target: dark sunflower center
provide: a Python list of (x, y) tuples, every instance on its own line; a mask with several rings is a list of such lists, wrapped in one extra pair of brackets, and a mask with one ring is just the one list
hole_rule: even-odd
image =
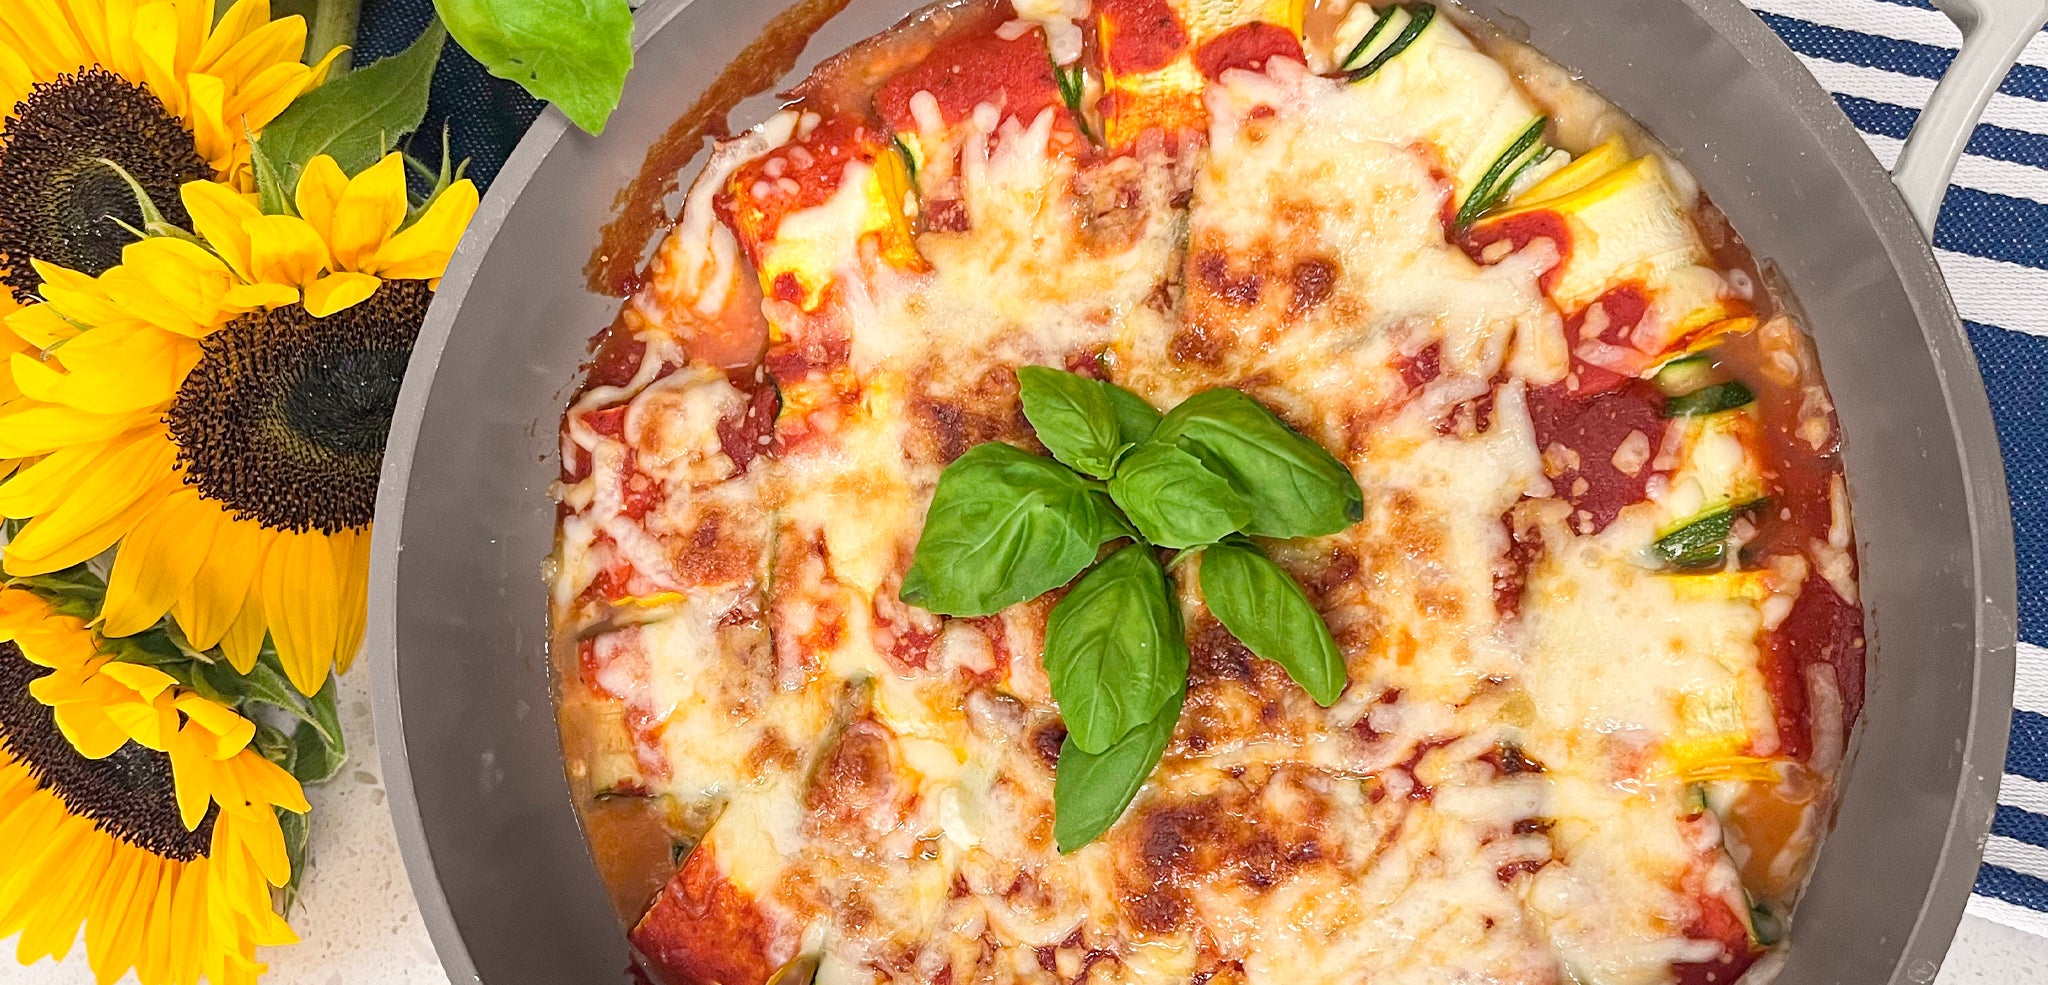
[(202, 359), (183, 383), (167, 419), (188, 482), (241, 517), (281, 530), (334, 532), (370, 523), (388, 428), (412, 346), (432, 295), (422, 281), (386, 281), (369, 300), (320, 320), (296, 305), (246, 316), (201, 342)]
[(114, 161), (135, 178), (171, 222), (182, 226), (190, 224), (177, 192), (182, 183), (209, 177), (212, 169), (198, 153), (193, 137), (152, 92), (103, 69), (91, 68), (34, 86), (0, 127), (0, 278), (21, 302), (30, 301), (41, 282), (28, 261), (33, 257), (95, 275), (121, 262), (121, 248), (133, 239), (120, 223), (140, 227), (142, 215), (131, 186), (100, 159)]
[(103, 760), (89, 760), (78, 752), (55, 726), (53, 711), (30, 695), (29, 683), (51, 672), (27, 660), (13, 642), (0, 643), (0, 746), (25, 765), (40, 786), (58, 796), (71, 814), (91, 819), (102, 832), (164, 858), (187, 862), (208, 852), (217, 807), (210, 805), (198, 828), (187, 831), (180, 820), (169, 756), (130, 742)]

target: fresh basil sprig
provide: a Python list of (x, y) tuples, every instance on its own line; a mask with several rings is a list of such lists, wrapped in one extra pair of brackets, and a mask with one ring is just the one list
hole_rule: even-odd
[(494, 76), (517, 83), (537, 97), (555, 104), (575, 125), (592, 134), (601, 134), (622, 96), (624, 81), (635, 60), (632, 46), (633, 16), (627, 0), (435, 0), (435, 8), (456, 41)]
[[(942, 615), (985, 616), (1081, 578), (1048, 616), (1043, 657), (1053, 695), (1068, 728), (1055, 778), (1055, 837), (1061, 852), (1074, 851), (1097, 838), (1121, 816), (1163, 755), (1185, 699), (1189, 658), (1181, 610), (1158, 550), (1170, 547), (1200, 559), (1199, 586), (1211, 613), (1256, 655), (1279, 664), (1320, 705), (1334, 704), (1346, 685), (1345, 663), (1327, 626), (1301, 587), (1245, 535), (1290, 538), (1335, 534), (1363, 517), (1363, 491), (1343, 464), (1239, 390), (1219, 389), (1197, 393), (1165, 415), (1128, 389), (1054, 369), (1027, 366), (1018, 372), (1023, 411), (1052, 460), (994, 441), (971, 449), (941, 474), (900, 598)], [(1096, 563), (1103, 546), (1122, 538), (1133, 541)]]
[(905, 601), (940, 614), (967, 616), (989, 615), (1064, 585), (1095, 561), (1100, 545), (1134, 532), (1114, 506), (1102, 484), (1085, 478), (1056, 462), (996, 441), (973, 447), (941, 474), (912, 565), (905, 576), (898, 595)]
[(1104, 753), (1138, 726), (1154, 719), (1172, 696), (1185, 688), (1190, 657), (1178, 610), (1167, 589), (1166, 573), (1151, 547), (1136, 542), (1117, 551), (1082, 577), (1048, 617), (1043, 658), (1052, 690), (1074, 745), (1088, 753)]

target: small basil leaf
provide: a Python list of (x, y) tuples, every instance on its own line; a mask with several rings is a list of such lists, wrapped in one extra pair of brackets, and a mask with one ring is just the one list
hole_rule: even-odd
[(1152, 719), (1127, 734), (1100, 754), (1091, 754), (1075, 745), (1071, 735), (1062, 743), (1055, 775), (1054, 812), (1056, 846), (1061, 853), (1071, 853), (1095, 840), (1121, 817), (1161, 758), (1179, 718), (1185, 700), (1185, 687), (1176, 691), (1164, 709)]
[(1162, 418), (1160, 412), (1141, 396), (1125, 388), (1107, 383), (1102, 383), (1114, 409), (1121, 442), (1127, 445), (1136, 445), (1147, 441), (1155, 431)]
[(258, 135), (261, 152), (276, 185), (275, 204), (288, 203), (307, 164), (321, 154), (331, 155), (344, 174), (355, 175), (376, 163), (405, 135), (418, 127), (425, 115), (430, 85), (448, 32), (436, 20), (405, 50), (316, 87), (297, 99)]
[(435, 6), (455, 40), (493, 75), (521, 85), (533, 95), (556, 105), (578, 126), (593, 135), (601, 134), (612, 111), (616, 108), (634, 58), (631, 42), (634, 21), (627, 0), (435, 0)]
[(1344, 661), (1324, 620), (1293, 578), (1257, 550), (1234, 544), (1219, 544), (1203, 551), (1198, 577), (1207, 607), (1229, 631), (1258, 656), (1276, 662), (1321, 705), (1328, 708), (1341, 694), (1348, 678)]
[(1254, 514), (1243, 530), (1254, 535), (1282, 538), (1324, 535), (1339, 532), (1363, 517), (1363, 492), (1346, 467), (1319, 445), (1296, 432), (1252, 398), (1234, 389), (1211, 389), (1188, 398), (1164, 417), (1154, 435), (1154, 441), (1179, 443), (1228, 480), (1250, 500)]
[(1105, 384), (1070, 373), (1039, 366), (1028, 366), (1017, 369), (1022, 407), (1040, 442), (1061, 462), (1077, 470), (1101, 478), (1107, 478), (1124, 444), (1120, 437), (1118, 416)]
[(1252, 517), (1252, 507), (1230, 482), (1206, 467), (1201, 459), (1176, 445), (1146, 442), (1121, 460), (1109, 485), (1109, 493), (1150, 543), (1169, 548), (1184, 548), (1213, 543), (1243, 528)]
[(1099, 483), (1090, 482), (1049, 458), (1031, 455), (1006, 444), (990, 442), (971, 449), (941, 474), (916, 551), (899, 593), (904, 601), (944, 615), (986, 616), (1067, 583), (1096, 559), (1100, 544), (1134, 534)]
[(1100, 755), (1135, 728), (1153, 719), (1187, 680), (1189, 655), (1177, 605), (1169, 595), (1169, 584), (1151, 546), (1136, 543), (1115, 553), (1084, 576), (1051, 612), (1047, 623), (1043, 657), (1052, 693), (1076, 747)]

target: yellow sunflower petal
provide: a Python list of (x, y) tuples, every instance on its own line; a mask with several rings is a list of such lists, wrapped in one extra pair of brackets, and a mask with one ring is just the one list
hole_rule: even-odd
[(152, 892), (153, 902), (145, 934), (145, 940), (135, 966), (138, 980), (158, 985), (175, 981), (172, 965), (170, 937), (173, 925), (172, 906), (176, 896), (176, 888), (187, 870), (183, 865), (166, 864), (160, 867), (159, 883)]
[(34, 400), (94, 414), (111, 415), (150, 411), (142, 420), (161, 416), (159, 411), (171, 403), (183, 379), (198, 360), (198, 346), (190, 340), (146, 326), (132, 323), (95, 328), (65, 347), (62, 373), (55, 365), (20, 352), (8, 358), (11, 377), (21, 392)]
[(239, 120), (252, 132), (258, 134), (301, 95), (317, 85), (316, 72), (324, 72), (324, 67), (310, 69), (297, 61), (269, 66), (254, 74), (235, 91), (228, 106), (228, 119)]
[(337, 651), (339, 673), (347, 673), (360, 650), (366, 625), (371, 537), (371, 531), (367, 527), (359, 530), (343, 531), (334, 535), (335, 549), (341, 587), (341, 609), (342, 629)]
[(45, 77), (52, 76), (64, 68), (84, 64), (90, 60), (90, 54), (60, 7), (49, 0), (10, 0), (9, 23), (19, 34), (25, 45), (22, 53), (40, 57), (44, 70), (37, 73)]
[(198, 736), (188, 736), (182, 733), (167, 737), (166, 751), (171, 760), (175, 796), (182, 821), (187, 830), (195, 830), (202, 819), (211, 800), (212, 775), (216, 767), (211, 756)]
[(173, 706), (188, 718), (187, 730), (195, 726), (208, 734), (197, 737), (211, 745), (204, 749), (210, 757), (216, 760), (225, 760), (242, 752), (254, 735), (254, 724), (242, 715), (193, 692), (184, 692), (174, 699)]
[(211, 333), (248, 309), (225, 304), (229, 290), (238, 283), (229, 267), (220, 259), (197, 244), (173, 237), (152, 237), (128, 244), (123, 251), (123, 263), (101, 275), (100, 284), (117, 305), (134, 315), (173, 333), (198, 338)]
[(27, 62), (8, 45), (0, 44), (0, 104), (10, 109), (29, 94), (36, 79)]
[[(31, 517), (52, 508), (74, 489), (81, 475), (85, 474), (106, 454), (134, 438), (130, 436), (105, 442), (94, 442), (62, 448), (22, 470), (0, 485), (0, 515), (16, 519)], [(9, 595), (28, 596), (27, 592), (16, 592)]]
[(328, 275), (308, 284), (305, 289), (304, 307), (309, 314), (317, 318), (324, 318), (360, 303), (372, 297), (382, 282), (379, 277), (363, 273), (343, 272)]
[(112, 985), (131, 968), (141, 963), (149, 938), (149, 926), (166, 869), (173, 864), (145, 851), (128, 852), (131, 870), (122, 882), (111, 884), (103, 912), (116, 918), (92, 921), (87, 924), (87, 958), (100, 985)]
[(407, 216), (406, 179), (401, 155), (393, 152), (351, 179), (335, 205), (333, 222), (328, 241), (337, 270), (372, 272), (380, 251)]
[[(235, 617), (219, 642), (223, 653), (237, 672), (246, 674), (253, 668), (259, 658), (267, 627), (266, 615), (263, 602), (263, 580), (259, 569), (256, 577), (252, 579), (247, 593), (239, 606)], [(268, 563), (269, 554), (276, 549), (276, 537), (266, 532), (266, 543), (261, 553), (266, 568)]]
[(79, 754), (89, 759), (103, 759), (116, 751), (130, 740), (131, 734), (115, 720), (104, 706), (81, 702), (57, 708), (53, 712), (53, 719), (66, 739)]
[(299, 292), (291, 286), (279, 284), (249, 284), (233, 286), (223, 297), (225, 305), (245, 311), (274, 308), (296, 303), (299, 299)]
[(16, 405), (0, 407), (0, 457), (17, 458), (43, 455), (68, 446), (112, 439), (128, 431), (134, 426), (135, 417), (131, 414), (89, 414), (67, 408), (20, 400)]
[(450, 258), (478, 206), (478, 192), (470, 180), (464, 179), (445, 189), (413, 224), (400, 232), (379, 252), (374, 273), (392, 279), (432, 279), (440, 277), (445, 271)]
[(235, 273), (245, 280), (260, 279), (251, 274), (251, 234), (244, 228), (248, 223), (261, 217), (262, 213), (256, 204), (230, 187), (217, 182), (201, 180), (185, 183), (180, 189), (181, 200), (192, 220), (192, 230), (204, 239)]
[(315, 530), (302, 533), (281, 533), (267, 556), (262, 576), (263, 606), (282, 665), (294, 686), (308, 696), (319, 691), (335, 661), (339, 634), (340, 585), (329, 538)]
[[(212, 513), (198, 522), (206, 526), (210, 546), (190, 587), (179, 596), (171, 611), (192, 644), (203, 650), (219, 644), (240, 611), (262, 562), (260, 528), (255, 522), (234, 519), (211, 500), (201, 500)], [(0, 494), (8, 488), (0, 484)]]
[[(67, 516), (56, 513), (46, 514), (30, 521), (5, 549), (4, 571), (18, 577), (43, 574), (86, 561), (104, 551), (128, 533), (157, 498), (166, 495), (180, 484), (174, 476), (154, 486), (143, 486), (139, 492), (119, 491), (89, 502), (85, 506)], [(107, 506), (131, 495), (133, 499), (126, 507), (111, 513), (106, 512)], [(62, 518), (63, 526), (52, 525), (49, 521)]]
[(183, 118), (187, 105), (182, 78), (183, 72), (178, 58), (179, 20), (176, 5), (168, 3), (149, 3), (136, 8), (129, 34), (143, 83), (162, 100), (170, 113)]
[(299, 214), (315, 227), (325, 241), (332, 242), (335, 212), (348, 185), (348, 179), (332, 156), (318, 155), (306, 164), (295, 192), (295, 202)]
[(247, 224), (252, 255), (251, 280), (303, 287), (311, 283), (330, 262), (327, 246), (310, 223), (298, 217), (281, 215), (262, 215)]
[(73, 338), (80, 334), (78, 327), (64, 317), (53, 304), (34, 304), (14, 310), (6, 315), (6, 325), (10, 333), (27, 345), (37, 348), (47, 348), (59, 342)]
[(227, 84), (225, 80), (206, 74), (193, 73), (186, 76), (187, 108), (184, 118), (192, 133), (197, 151), (219, 173), (227, 173), (234, 161), (239, 139), (245, 139), (237, 122), (229, 119), (226, 114)]
[[(277, 64), (297, 64), (305, 51), (307, 36), (306, 22), (302, 17), (295, 16), (273, 21), (264, 20), (212, 59), (203, 53), (195, 65), (195, 70), (223, 79), (227, 84), (237, 87), (264, 69)], [(248, 0), (242, 0), (236, 8), (258, 6)], [(210, 47), (224, 36), (217, 29)]]
[(145, 700), (151, 700), (176, 684), (176, 679), (159, 669), (142, 664), (116, 660), (106, 664), (99, 669), (99, 674), (115, 681), (135, 692)]
[(66, 316), (83, 323), (98, 325), (120, 321), (124, 316), (120, 309), (91, 276), (56, 264), (32, 259), (33, 268), (43, 282), (39, 290), (40, 295)]
[(121, 544), (108, 579), (107, 591), (101, 614), (101, 631), (109, 637), (126, 637), (152, 627), (192, 585), (212, 545), (214, 507), (203, 501), (196, 487), (185, 486), (164, 499), (141, 520)]
[[(233, 47), (271, 20), (268, 0), (237, 0), (224, 12), (220, 13), (195, 57), (193, 68), (198, 71), (208, 71)], [(293, 17), (298, 21), (303, 32), (304, 19)]]
[(85, 906), (89, 892), (103, 879), (112, 859), (116, 839), (102, 837), (83, 838), (82, 857), (66, 863), (81, 878), (50, 887), (21, 931), (18, 954), (62, 959), (75, 941), (86, 915)]

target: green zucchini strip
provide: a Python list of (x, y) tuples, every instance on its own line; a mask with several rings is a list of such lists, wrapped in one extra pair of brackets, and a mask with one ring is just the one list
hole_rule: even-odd
[(1435, 5), (1423, 4), (1413, 12), (1411, 19), (1390, 45), (1362, 66), (1349, 72), (1346, 77), (1348, 81), (1357, 82), (1369, 77), (1391, 60), (1404, 52), (1433, 20), (1437, 12)]
[(1388, 26), (1401, 8), (1397, 6), (1390, 6), (1382, 10), (1372, 26), (1339, 62), (1339, 67), (1348, 70), (1359, 61)]
[(1699, 569), (1718, 565), (1725, 561), (1728, 541), (1735, 518), (1766, 501), (1759, 499), (1745, 503), (1729, 505), (1698, 516), (1655, 541), (1650, 550), (1654, 556), (1681, 569)]
[(1749, 388), (1739, 381), (1731, 380), (1721, 383), (1708, 385), (1694, 391), (1670, 398), (1665, 405), (1664, 415), (1668, 418), (1708, 415), (1741, 407), (1752, 403), (1756, 397)]
[(1497, 202), (1512, 185), (1515, 178), (1541, 155), (1537, 151), (1542, 145), (1542, 137), (1549, 121), (1547, 117), (1538, 117), (1493, 163), (1471, 191), (1456, 217), (1455, 224), (1459, 229), (1468, 226)]

